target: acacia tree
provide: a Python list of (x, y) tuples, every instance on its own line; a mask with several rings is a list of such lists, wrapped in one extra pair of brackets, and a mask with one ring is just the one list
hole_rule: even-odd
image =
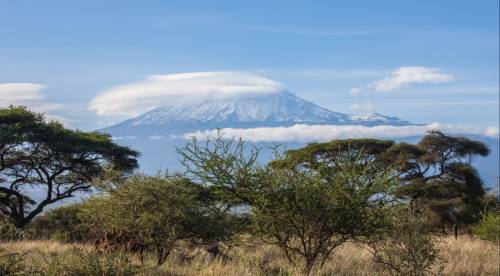
[(348, 240), (369, 234), (380, 227), (380, 203), (388, 200), (386, 196), (395, 184), (394, 179), (390, 174), (391, 170), (379, 166), (375, 161), (366, 159), (364, 155), (353, 152), (335, 158), (336, 167), (323, 166), (312, 169), (301, 166), (291, 166), (279, 156), (269, 165), (261, 165), (257, 162), (259, 154), (259, 150), (246, 150), (243, 141), (236, 142), (218, 137), (208, 141), (206, 145), (201, 145), (195, 140), (180, 150), (185, 165), (192, 176), (209, 186), (218, 188), (227, 194), (227, 198), (250, 206), (253, 226), (264, 242), (278, 246), (291, 262), (302, 261), (304, 273), (309, 274), (316, 265), (322, 265), (330, 258), (333, 251)]
[(324, 143), (313, 143), (299, 149), (286, 151), (283, 159), (273, 161), (273, 166), (302, 167), (316, 170), (323, 169), (334, 170), (339, 167), (339, 163), (346, 160), (342, 157), (356, 158), (358, 163), (366, 164), (370, 162), (381, 162), (385, 152), (395, 144), (394, 141), (387, 140), (367, 139), (346, 139), (344, 140), (334, 140)]
[(446, 224), (472, 223), (477, 221), (483, 208), (483, 201), (485, 194), (483, 183), (477, 171), (471, 164), (472, 159), (477, 156), (487, 156), (490, 151), (484, 143), (466, 138), (446, 135), (439, 131), (433, 130), (423, 137), (419, 143), (415, 145), (403, 143), (397, 144), (387, 150), (385, 157), (387, 162), (391, 164), (401, 173), (402, 185), (398, 192), (399, 195), (411, 198), (416, 208), (427, 211), (428, 215), (446, 232), (445, 228)]
[[(139, 153), (127, 147), (120, 146), (112, 142), (110, 135), (94, 132), (84, 132), (65, 128), (58, 122), (46, 122), (43, 115), (32, 112), (23, 107), (11, 107), (0, 109), (0, 213), (12, 220), (16, 227), (22, 228), (37, 215), (41, 213), (46, 206), (66, 198), (74, 196), (76, 192), (89, 191), (91, 187), (91, 180), (100, 175), (106, 166), (125, 172), (130, 171), (137, 167), (137, 157)], [(33, 200), (28, 196), (36, 189), (43, 189), (44, 197), (39, 203)]]
[(476, 156), (485, 156), (489, 154), (489, 149), (482, 142), (476, 141), (463, 137), (449, 136), (434, 130), (425, 135), (418, 144), (396, 143), (387, 140), (365, 139), (358, 139), (336, 140), (324, 143), (311, 144), (303, 148), (286, 152), (284, 160), (276, 162), (275, 166), (283, 166), (302, 167), (317, 170), (325, 168), (338, 168), (337, 160), (342, 156), (357, 154), (363, 154), (362, 162), (374, 162), (393, 169), (394, 176), (400, 179), (400, 188), (397, 194), (412, 200), (414, 207), (425, 211), (436, 225), (441, 225), (444, 232), (446, 224), (462, 222), (463, 223), (471, 223), (477, 221), (483, 208), (482, 203), (485, 193), (482, 182), (476, 170), (471, 164), (471, 160)]
[(253, 220), (258, 232), (262, 234), (265, 242), (276, 245), (282, 249), (291, 262), (297, 257), (304, 259), (304, 273), (309, 273), (315, 265), (321, 266), (329, 259), (336, 248), (349, 240), (355, 240), (370, 235), (382, 228), (382, 206), (391, 199), (388, 195), (396, 183), (390, 175), (390, 171), (371, 163), (364, 163), (360, 166), (360, 157), (337, 159), (339, 166), (335, 171), (322, 170), (318, 171), (300, 170), (293, 168), (280, 169), (271, 168), (265, 175), (263, 181), (268, 184), (258, 194), (252, 210)]

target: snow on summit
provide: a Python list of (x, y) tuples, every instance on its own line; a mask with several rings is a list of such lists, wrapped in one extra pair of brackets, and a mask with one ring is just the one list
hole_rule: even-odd
[(232, 128), (289, 126), (297, 124), (326, 125), (362, 125), (366, 126), (385, 125), (401, 126), (413, 124), (395, 117), (389, 117), (378, 114), (363, 117), (331, 111), (306, 100), (300, 98), (289, 92), (279, 92), (267, 94), (255, 94), (239, 97), (205, 99), (159, 106), (154, 109), (120, 124), (104, 129), (104, 131), (120, 136), (132, 133), (138, 136), (146, 136), (172, 134), (180, 134), (193, 131), (232, 127)]

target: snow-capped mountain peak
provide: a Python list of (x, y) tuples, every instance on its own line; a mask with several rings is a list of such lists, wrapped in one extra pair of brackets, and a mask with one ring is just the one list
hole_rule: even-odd
[(341, 121), (349, 119), (345, 114), (330, 111), (320, 107), (312, 103), (299, 98), (288, 92), (282, 92), (263, 96), (252, 96), (210, 100), (205, 100), (173, 105), (158, 107), (151, 111), (132, 119), (132, 125), (151, 124), (165, 124), (173, 122), (209, 122), (213, 123), (226, 121), (251, 122), (267, 122), (271, 121), (278, 122), (325, 122), (334, 119)]
[(160, 106), (146, 113), (104, 130), (114, 135), (137, 135), (178, 134), (184, 131), (202, 130), (227, 127), (240, 128), (268, 126), (288, 126), (296, 124), (323, 124), (346, 125), (350, 124), (371, 126), (376, 125), (410, 125), (411, 123), (395, 117), (388, 117), (376, 113), (371, 115), (352, 115), (331, 111), (287, 92), (281, 92), (263, 95), (254, 95), (243, 97), (194, 101), (169, 105)]

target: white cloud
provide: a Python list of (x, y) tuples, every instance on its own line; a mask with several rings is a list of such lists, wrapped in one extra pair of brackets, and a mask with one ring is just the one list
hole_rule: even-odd
[(361, 89), (356, 87), (351, 89), (350, 89), (349, 93), (354, 96), (359, 94), (361, 91)]
[(31, 108), (36, 108), (41, 111), (45, 111), (50, 110), (57, 108), (57, 105), (51, 104), (45, 101), (44, 96), (40, 91), (47, 87), (44, 85), (32, 83), (0, 83), (0, 106), (17, 105), (23, 105), (27, 106)]
[(149, 76), (144, 80), (115, 87), (102, 92), (93, 99), (90, 104), (90, 109), (94, 111), (99, 115), (113, 115), (134, 116), (152, 109), (158, 106), (171, 104), (181, 101), (245, 96), (266, 93), (274, 93), (283, 90), (282, 84), (274, 80), (268, 79), (253, 73), (229, 71), (221, 72), (200, 72), (164, 75), (157, 75)]
[(488, 127), (485, 131), (484, 134), (487, 136), (494, 137), (498, 137), (499, 135), (499, 127), (498, 127), (490, 126), (492, 127)]
[[(356, 138), (398, 138), (407, 137), (425, 134), (428, 130), (438, 129), (448, 133), (464, 133), (486, 135), (493, 137), (498, 137), (498, 128), (475, 128), (453, 125), (447, 125), (436, 123), (417, 126), (375, 126), (371, 127), (356, 125), (302, 125), (300, 124), (289, 127), (266, 127), (246, 129), (226, 128), (221, 130), (225, 137), (232, 138), (241, 138), (247, 141), (254, 142), (303, 142), (328, 141), (333, 139)], [(184, 138), (196, 137), (199, 139), (206, 139), (217, 135), (217, 130), (211, 130), (209, 131), (199, 131), (185, 134)]]
[(367, 78), (376, 78), (381, 77), (388, 74), (390, 72), (383, 70), (359, 69), (341, 69), (319, 68), (290, 69), (289, 69), (262, 68), (255, 71), (270, 76), (274, 76), (290, 78), (298, 78), (320, 80), (354, 79)]
[(448, 74), (442, 74), (439, 70), (432, 68), (414, 66), (416, 67), (401, 67), (392, 72), (390, 76), (388, 76), (381, 80), (375, 81), (371, 84), (377, 91), (390, 91), (398, 89), (407, 86), (411, 84), (420, 83), (436, 83), (449, 82), (453, 80), (455, 76)]
[(373, 103), (370, 101), (365, 101), (363, 102), (357, 102), (350, 105), (349, 108), (354, 110), (358, 110), (369, 111), (373, 109), (374, 107)]
[(0, 107), (6, 107), (11, 105), (18, 106), (25, 106), (33, 111), (45, 113), (45, 117), (49, 120), (55, 120), (69, 126), (69, 120), (60, 116), (49, 113), (62, 107), (61, 105), (48, 102), (45, 98), (44, 94), (39, 92), (47, 87), (45, 85), (33, 83), (0, 83)]

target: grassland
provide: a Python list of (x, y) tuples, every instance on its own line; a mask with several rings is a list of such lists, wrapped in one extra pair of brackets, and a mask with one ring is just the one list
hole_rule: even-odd
[[(18, 265), (24, 273), (44, 275), (182, 275), (236, 275), (240, 276), (251, 275), (301, 275), (299, 268), (287, 262), (277, 249), (269, 246), (239, 246), (228, 251), (228, 259), (217, 259), (213, 261), (208, 261), (206, 253), (201, 249), (179, 249), (174, 252), (165, 264), (159, 267), (155, 266), (152, 258), (147, 257), (142, 265), (137, 256), (124, 253), (95, 253), (91, 245), (73, 244), (64, 244), (53, 241), (17, 241), (13, 242), (5, 242), (0, 245), (3, 266), (7, 256), (14, 256), (19, 258), (9, 265)], [(499, 249), (497, 245), (467, 236), (461, 236), (457, 241), (450, 237), (438, 243), (444, 260), (442, 271), (444, 275), (499, 275), (499, 268), (500, 264)], [(370, 253), (364, 248), (352, 243), (348, 243), (337, 250), (333, 258), (321, 269), (312, 274), (317, 275), (391, 275), (386, 271), (373, 262)]]

